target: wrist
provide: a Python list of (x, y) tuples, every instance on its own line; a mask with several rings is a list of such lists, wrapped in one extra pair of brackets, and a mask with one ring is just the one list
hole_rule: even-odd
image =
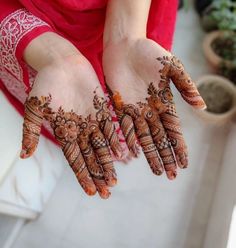
[(81, 56), (80, 52), (73, 46), (70, 42), (56, 34), (51, 32), (47, 32), (39, 36), (30, 42), (28, 46), (26, 47), (23, 55), (24, 57), (25, 62), (28, 64), (37, 71), (38, 71), (45, 67), (58, 62), (69, 57), (77, 56)]
[(115, 44), (127, 40), (134, 40), (146, 37), (146, 28), (149, 11), (151, 0), (136, 1), (134, 5), (133, 0), (110, 0), (108, 4), (106, 16), (106, 20), (103, 39), (103, 45), (105, 49), (110, 44)]

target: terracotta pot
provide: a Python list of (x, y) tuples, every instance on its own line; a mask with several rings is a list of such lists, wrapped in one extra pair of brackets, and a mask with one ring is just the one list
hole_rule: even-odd
[[(223, 125), (227, 123), (234, 118), (235, 118), (236, 112), (236, 88), (231, 81), (221, 76), (215, 75), (207, 75), (202, 77), (196, 81), (196, 84), (198, 88), (202, 85), (206, 85), (212, 83), (215, 85), (219, 86), (225, 90), (232, 98), (232, 103), (229, 109), (225, 112), (221, 113), (217, 113), (209, 112), (208, 110), (196, 111), (199, 116), (206, 121), (210, 123), (219, 125)], [(215, 101), (219, 100), (221, 99), (215, 99), (217, 100)]]
[(211, 64), (216, 71), (218, 71), (223, 62), (227, 67), (232, 67), (233, 65), (231, 61), (223, 59), (223, 58), (216, 54), (212, 47), (212, 44), (215, 39), (226, 36), (224, 31), (214, 31), (212, 32), (207, 34), (203, 42), (203, 49), (205, 56), (210, 64)]

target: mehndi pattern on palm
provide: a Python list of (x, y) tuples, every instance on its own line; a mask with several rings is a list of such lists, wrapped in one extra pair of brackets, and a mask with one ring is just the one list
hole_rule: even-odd
[(185, 71), (181, 62), (174, 56), (157, 57), (157, 61), (163, 66), (159, 71), (160, 75), (160, 82), (150, 82), (147, 89), (147, 94), (146, 101), (138, 101), (135, 103), (127, 103), (123, 102), (121, 93), (117, 91), (112, 92), (109, 87), (109, 92), (124, 135), (128, 146), (132, 153), (137, 157), (137, 143), (139, 143), (154, 174), (159, 175), (166, 171), (167, 177), (171, 180), (177, 177), (177, 165), (181, 168), (186, 168), (188, 165), (188, 156), (187, 149), (180, 126), (180, 121), (177, 115), (172, 93), (170, 87), (170, 81), (172, 80), (184, 99), (191, 105), (200, 109), (205, 107), (205, 104), (196, 88), (194, 83)]
[(85, 117), (77, 114), (72, 110), (66, 113), (61, 106), (57, 111), (53, 111), (50, 106), (52, 99), (52, 95), (39, 97), (35, 96), (29, 97), (25, 104), (25, 114), (23, 128), (23, 136), (21, 157), (26, 158), (32, 155), (36, 148), (38, 143), (42, 123), (44, 119), (48, 121), (53, 129), (56, 140), (58, 141), (67, 160), (82, 187), (88, 195), (94, 195), (97, 191), (102, 198), (107, 198), (111, 195), (108, 187), (114, 186), (117, 181), (116, 173), (113, 165), (113, 161), (110, 150), (110, 148), (117, 157), (121, 156), (122, 152), (112, 119), (105, 98), (97, 95), (95, 90), (94, 92), (93, 105), (96, 111), (96, 117), (92, 118), (91, 114)]

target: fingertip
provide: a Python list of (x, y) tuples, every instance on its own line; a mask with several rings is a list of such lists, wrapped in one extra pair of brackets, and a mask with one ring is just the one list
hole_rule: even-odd
[(181, 157), (177, 156), (177, 160), (178, 166), (182, 169), (184, 169), (188, 167), (188, 158), (185, 156)]
[(21, 150), (20, 154), (20, 158), (25, 159), (29, 157), (29, 156), (26, 151), (27, 150)]
[(97, 191), (95, 185), (94, 187), (92, 186), (90, 187), (85, 187), (84, 189), (87, 195), (92, 196), (94, 196), (95, 195)]
[(111, 193), (108, 189), (109, 188), (103, 188), (98, 191), (101, 198), (104, 199), (108, 199), (110, 197)]
[(175, 171), (166, 171), (167, 177), (169, 180), (174, 180), (177, 176), (177, 172)]
[(117, 183), (117, 178), (113, 177), (114, 178), (110, 178), (106, 180), (106, 184), (110, 187), (114, 187)]
[(198, 110), (202, 110), (202, 111), (207, 109), (207, 106), (203, 99), (202, 98), (197, 101), (193, 103), (195, 104), (192, 104), (190, 103), (194, 108)]
[(20, 153), (20, 158), (25, 159), (31, 157), (34, 152), (36, 148), (26, 149), (23, 148)]

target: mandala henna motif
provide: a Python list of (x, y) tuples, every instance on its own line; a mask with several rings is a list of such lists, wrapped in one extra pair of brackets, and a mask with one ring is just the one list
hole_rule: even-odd
[[(21, 157), (24, 158), (29, 157), (35, 151), (38, 141), (43, 118), (49, 121), (54, 132), (55, 137), (59, 143), (62, 149), (64, 154), (81, 185), (87, 194), (94, 195), (97, 190), (102, 198), (107, 198), (111, 195), (107, 186), (114, 186), (117, 181), (112, 159), (109, 148), (109, 142), (110, 140), (116, 149), (120, 149), (116, 142), (119, 142), (114, 129), (109, 112), (103, 99), (95, 95), (94, 100), (94, 106), (97, 111), (96, 116), (96, 120), (92, 120), (91, 115), (84, 118), (72, 111), (66, 113), (61, 107), (55, 112), (49, 107), (51, 100), (51, 96), (38, 98), (39, 97), (32, 97), (28, 98), (25, 104), (25, 115), (23, 129), (23, 136)], [(106, 131), (107, 135), (103, 134), (100, 128), (106, 129), (110, 128), (111, 130)], [(105, 139), (109, 137), (109, 141)]]

